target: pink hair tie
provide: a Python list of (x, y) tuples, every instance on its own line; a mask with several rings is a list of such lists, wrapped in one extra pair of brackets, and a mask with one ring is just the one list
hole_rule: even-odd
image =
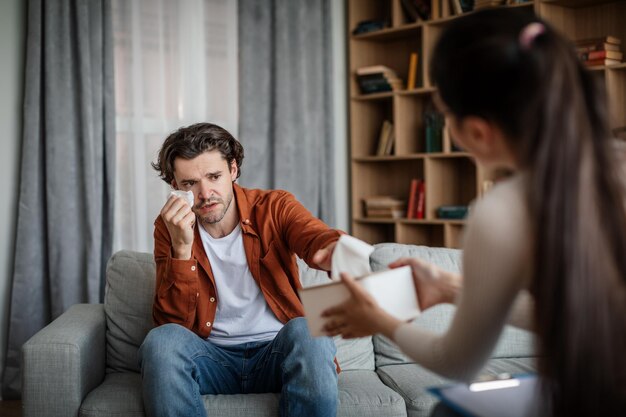
[(541, 23), (537, 22), (533, 22), (524, 27), (519, 36), (519, 41), (522, 48), (526, 50), (530, 48), (532, 44), (537, 37), (545, 32), (545, 26)]

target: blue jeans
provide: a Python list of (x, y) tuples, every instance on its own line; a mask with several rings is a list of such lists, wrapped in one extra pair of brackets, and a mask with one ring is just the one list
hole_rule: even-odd
[(279, 411), (281, 416), (335, 416), (338, 402), (337, 375), (333, 359), (337, 351), (333, 340), (327, 337), (311, 338), (304, 318), (291, 319), (279, 332), (273, 340), (268, 342), (254, 342), (228, 347), (221, 347), (199, 337), (185, 327), (175, 324), (166, 324), (153, 329), (147, 335), (139, 351), (139, 357), (142, 375), (145, 413), (150, 417), (173, 416), (207, 416), (201, 396), (207, 394), (280, 393)]

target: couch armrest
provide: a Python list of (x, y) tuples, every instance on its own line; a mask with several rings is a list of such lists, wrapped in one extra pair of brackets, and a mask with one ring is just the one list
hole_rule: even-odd
[(103, 304), (78, 304), (71, 307), (63, 314), (28, 340), (22, 347), (22, 397), (24, 417), (42, 416), (61, 417), (77, 416), (81, 404), (86, 395), (103, 381), (105, 372), (105, 350), (106, 346), (105, 335), (105, 317)]

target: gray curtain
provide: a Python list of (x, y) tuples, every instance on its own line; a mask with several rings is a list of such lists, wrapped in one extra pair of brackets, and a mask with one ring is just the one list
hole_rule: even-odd
[(240, 182), (243, 186), (257, 188), (278, 188), (290, 191), (315, 215), (331, 225), (335, 224), (333, 174), (333, 150), (332, 62), (330, 0), (239, 0), (240, 108), (239, 136), (246, 152)]
[(20, 350), (23, 342), (75, 303), (98, 303), (103, 297), (104, 269), (112, 250), (115, 138), (112, 26), (110, 0), (29, 0), (24, 103), (23, 140), (14, 274), (12, 283), (8, 347), (3, 382), (3, 398), (18, 398), (20, 389)]

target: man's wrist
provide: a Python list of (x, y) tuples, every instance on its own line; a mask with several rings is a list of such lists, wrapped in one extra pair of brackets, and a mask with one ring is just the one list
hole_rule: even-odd
[(174, 247), (172, 251), (173, 257), (173, 258), (181, 260), (187, 260), (191, 259), (192, 249), (191, 251), (191, 246), (185, 246), (183, 247)]

